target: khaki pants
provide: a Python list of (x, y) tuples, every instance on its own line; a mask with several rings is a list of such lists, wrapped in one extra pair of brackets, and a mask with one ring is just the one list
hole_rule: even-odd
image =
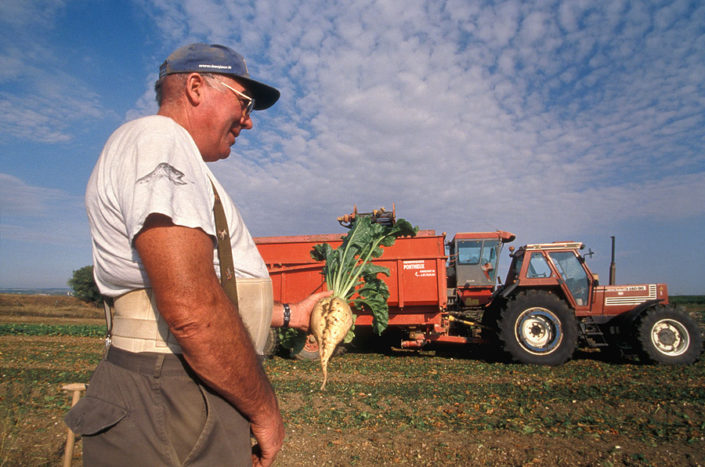
[(251, 453), (249, 423), (234, 407), (204, 386), (180, 357), (172, 354), (132, 353), (113, 347), (99, 364), (90, 382), (86, 395), (65, 417), (66, 424), (83, 439), (83, 458), (85, 466), (205, 466), (224, 465), (251, 466)]

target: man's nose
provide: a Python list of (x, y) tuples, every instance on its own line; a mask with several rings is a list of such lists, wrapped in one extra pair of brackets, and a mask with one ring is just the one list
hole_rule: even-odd
[(243, 129), (247, 129), (248, 130), (253, 128), (253, 122), (250, 114), (244, 114), (244, 112), (240, 122)]

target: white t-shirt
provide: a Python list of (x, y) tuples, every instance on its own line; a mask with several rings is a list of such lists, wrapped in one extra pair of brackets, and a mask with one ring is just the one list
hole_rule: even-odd
[(230, 232), (236, 276), (246, 278), (269, 278), (266, 266), (235, 205), (204, 162), (194, 141), (186, 130), (170, 118), (155, 115), (128, 122), (116, 130), (107, 142), (89, 180), (86, 193), (86, 204), (91, 230), (95, 280), (102, 294), (115, 297), (135, 289), (150, 287), (149, 281), (133, 242), (149, 214), (158, 213), (168, 216), (175, 225), (201, 229), (213, 238), (213, 260), (216, 273), (220, 273), (215, 237), (215, 223), (213, 213), (214, 194), (210, 183), (212, 179), (222, 200)]

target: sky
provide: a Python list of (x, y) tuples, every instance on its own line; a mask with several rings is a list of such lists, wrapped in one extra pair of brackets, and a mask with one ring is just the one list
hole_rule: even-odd
[[(281, 90), (282, 98), (272, 109), (253, 113), (254, 128), (241, 134), (229, 158), (211, 167), (239, 206), (253, 236), (344, 233), (335, 219), (356, 207), (363, 212), (385, 206), (418, 227), (448, 233), (505, 230), (518, 235), (512, 245), (568, 240), (585, 242), (589, 266), (607, 283), (612, 235), (616, 240), (616, 283), (665, 282), (672, 295), (705, 294), (705, 1), (564, 1), (374, 0), (333, 2), (326, 0), (120, 0), (3, 0), (0, 4), (0, 288), (64, 287), (73, 271), (91, 263), (91, 244), (83, 197), (87, 180), (106, 139), (121, 123), (157, 112), (153, 89), (160, 63), (176, 48), (194, 42), (222, 43), (245, 55), (252, 76)], [(508, 249), (504, 249), (500, 275), (506, 272)]]

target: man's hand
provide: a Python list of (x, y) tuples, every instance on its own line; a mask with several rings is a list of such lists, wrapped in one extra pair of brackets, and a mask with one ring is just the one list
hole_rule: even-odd
[(325, 291), (310, 295), (310, 296), (300, 302), (290, 305), (291, 311), (290, 327), (306, 332), (309, 329), (310, 317), (314, 305), (321, 299), (332, 295), (333, 291)]
[(283, 421), (278, 411), (274, 416), (268, 417), (260, 423), (253, 422), (251, 425), (252, 432), (257, 442), (253, 449), (252, 458), (253, 467), (267, 467), (272, 464), (276, 455), (282, 447), (285, 435)]

